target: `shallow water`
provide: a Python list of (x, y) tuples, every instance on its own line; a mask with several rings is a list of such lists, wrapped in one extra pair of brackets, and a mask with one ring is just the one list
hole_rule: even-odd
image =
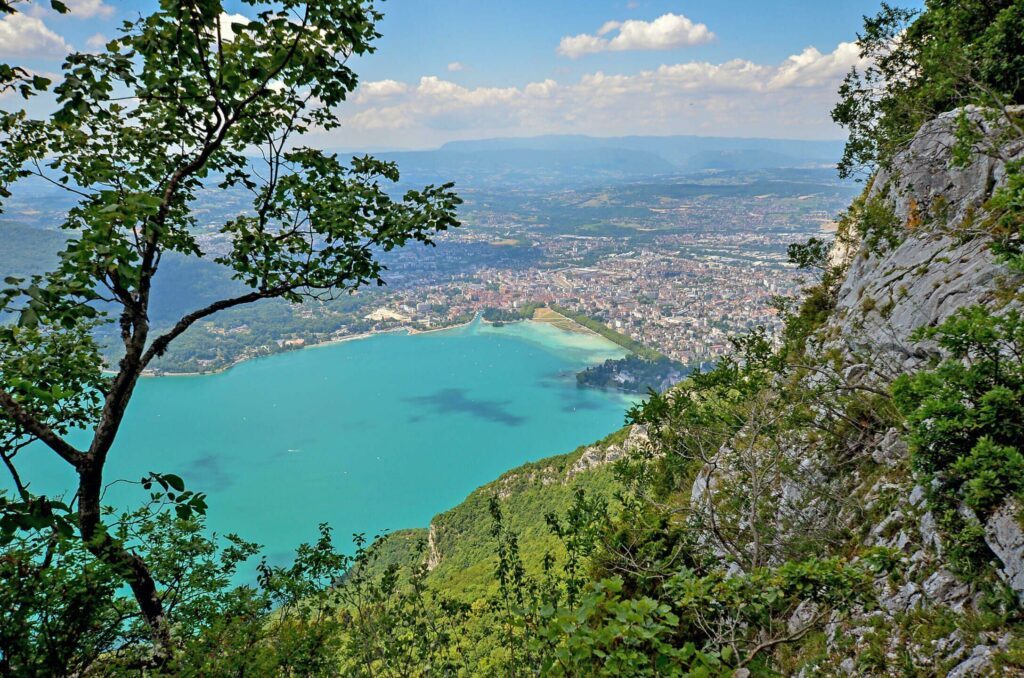
[[(470, 491), (523, 462), (566, 452), (620, 428), (629, 400), (620, 394), (577, 389), (574, 373), (586, 365), (624, 355), (622, 349), (596, 336), (570, 333), (533, 321), (496, 327), (477, 322), (451, 330), (417, 335), (389, 334), (282, 354), (241, 364), (222, 374), (195, 377), (159, 377), (141, 381), (108, 464), (107, 477), (136, 480), (150, 471), (181, 474), (189, 488), (209, 493), (209, 526), (220, 533), (233, 532), (263, 545), (271, 562), (285, 561), (299, 542), (315, 538), (317, 523), (330, 522), (344, 547), (353, 532), (371, 536), (403, 527), (426, 526), (433, 515), (459, 503)], [(47, 449), (31, 449), (24, 452), (23, 473), (39, 494), (69, 487), (71, 476)], [(146, 497), (140, 487), (121, 483), (109, 487), (106, 503), (128, 506)]]

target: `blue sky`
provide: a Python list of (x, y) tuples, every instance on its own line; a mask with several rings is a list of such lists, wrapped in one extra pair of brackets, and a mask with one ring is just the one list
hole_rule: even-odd
[[(378, 52), (355, 63), (364, 85), (341, 114), (346, 123), (317, 142), (343, 148), (425, 148), (454, 139), (560, 133), (600, 135), (681, 133), (798, 138), (839, 138), (842, 132), (827, 119), (841, 75), (859, 62), (854, 41), (862, 16), (878, 10), (877, 0), (494, 0), (385, 0)], [(145, 11), (146, 4), (104, 0), (65, 0), (72, 8), (72, 16), (59, 16), (46, 9), (47, 2), (25, 5), (16, 25), (0, 21), (0, 58), (49, 73), (56, 72), (67, 49), (91, 49), (115, 33), (119, 20)], [(252, 14), (251, 8), (230, 0), (224, 4), (227, 13)]]
[[(381, 27), (380, 52), (369, 60), (362, 74), (371, 79), (390, 78), (412, 80), (426, 73), (442, 74), (449, 62), (460, 61), (468, 67), (459, 80), (466, 85), (524, 84), (549, 77), (578, 79), (581, 74), (597, 69), (630, 72), (681, 59), (723, 61), (739, 57), (761, 62), (777, 62), (807, 46), (830, 47), (854, 37), (863, 15), (877, 10), (879, 2), (859, 0), (717, 0), (642, 0), (638, 2), (589, 0), (389, 0), (382, 4), (386, 15)], [(562, 36), (596, 32), (607, 20), (654, 19), (667, 13), (680, 14), (707, 25), (717, 36), (712, 42), (680, 50), (598, 54), (586, 59), (560, 59), (555, 51)]]

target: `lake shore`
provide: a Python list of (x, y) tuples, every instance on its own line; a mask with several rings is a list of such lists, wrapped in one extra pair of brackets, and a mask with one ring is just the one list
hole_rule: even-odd
[[(158, 370), (145, 370), (140, 377), (144, 379), (155, 379), (159, 377), (207, 377), (224, 373), (233, 368), (257, 359), (309, 348), (318, 348), (390, 334), (405, 333), (411, 336), (425, 334), (433, 334), (467, 327), (477, 322), (490, 326), (517, 325), (521, 323), (537, 323), (541, 325), (549, 325), (563, 331), (600, 337), (601, 335), (562, 314), (552, 310), (549, 315), (513, 321), (488, 321), (478, 312), (471, 321), (426, 330), (406, 325), (385, 330), (375, 330), (307, 343), (297, 348), (256, 355), (247, 355), (235, 358), (231, 362), (213, 369), (196, 372), (166, 372)], [(115, 374), (114, 370), (103, 370), (109, 374)]]
[[(365, 339), (377, 336), (403, 332), (411, 336), (443, 332), (466, 327), (477, 321), (490, 325), (500, 324), (505, 325), (534, 322), (552, 326), (564, 331), (587, 335), (602, 336), (572, 319), (554, 311), (550, 311), (546, 316), (507, 321), (491, 321), (484, 319), (479, 312), (471, 320), (441, 327), (426, 329), (405, 325), (388, 329), (376, 330), (308, 343), (292, 350), (300, 350), (321, 348), (347, 342)], [(224, 365), (208, 370), (185, 372), (174, 372), (154, 370), (145, 370), (141, 376), (144, 378), (177, 377), (185, 378), (192, 377), (210, 376), (224, 373), (238, 365), (254, 360), (280, 355), (291, 351), (278, 352), (240, 357)]]
[[(620, 394), (578, 389), (571, 374), (615, 351), (615, 347), (574, 336), (537, 322), (514, 323), (498, 330), (480, 320), (468, 327), (428, 328), (429, 338), (407, 338), (407, 328), (391, 328), (392, 336), (364, 342), (377, 332), (336, 337), (334, 351), (292, 351), (212, 379), (147, 379), (140, 382), (111, 458), (111, 477), (139, 478), (153, 469), (178, 473), (190, 486), (209, 495), (208, 527), (219, 534), (235, 532), (262, 544), (271, 563), (287, 562), (298, 542), (316, 540), (318, 523), (331, 523), (341, 547), (348, 549), (347, 534), (381, 534), (400, 526), (427, 525), (433, 516), (460, 503), (473, 489), (526, 462), (570, 450), (600, 438), (619, 427), (628, 404)], [(54, 455), (33, 455), (34, 486), (51, 493), (65, 487), (68, 468)], [(128, 508), (147, 496), (136, 484), (113, 486), (105, 499), (111, 505)], [(252, 577), (254, 566), (240, 571), (240, 577)], [(325, 341), (309, 347), (331, 346)]]
[[(398, 333), (404, 333), (410, 336), (448, 331), (468, 326), (477, 319), (465, 322), (429, 329), (420, 329), (408, 326), (404, 326), (366, 332), (307, 343), (293, 350), (317, 349), (352, 341), (361, 340), (377, 336)], [(208, 370), (189, 372), (173, 372), (154, 370), (147, 370), (142, 373), (142, 378), (179, 377), (184, 378), (210, 376), (224, 373), (238, 365), (254, 360), (280, 355), (291, 351), (282, 351), (266, 354), (240, 357), (224, 365)]]

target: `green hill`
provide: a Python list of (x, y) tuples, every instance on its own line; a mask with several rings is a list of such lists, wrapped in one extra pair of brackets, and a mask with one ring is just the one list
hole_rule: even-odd
[(497, 539), (492, 535), (491, 499), (497, 497), (507, 526), (517, 534), (524, 563), (531, 574), (539, 576), (544, 557), (549, 554), (559, 562), (564, 558), (564, 549), (543, 519), (547, 515), (563, 516), (572, 504), (576, 491), (583, 488), (590, 496), (602, 498), (614, 504), (616, 492), (625, 488), (615, 477), (613, 461), (621, 455), (624, 448), (635, 449), (643, 437), (639, 432), (630, 438), (629, 428), (625, 428), (599, 441), (571, 452), (522, 465), (474, 491), (459, 505), (435, 517), (428, 528), (404, 530), (389, 534), (374, 544), (372, 570), (378, 574), (389, 566), (397, 565), (407, 570), (427, 561), (429, 572), (425, 580), (431, 587), (459, 600), (470, 602), (494, 593), (497, 586), (494, 576), (497, 560), (496, 551)]

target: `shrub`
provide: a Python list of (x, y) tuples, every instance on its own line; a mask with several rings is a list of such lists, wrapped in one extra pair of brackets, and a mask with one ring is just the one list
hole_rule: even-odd
[(978, 572), (990, 555), (982, 540), (981, 526), (959, 513), (960, 502), (977, 512), (982, 520), (1010, 496), (1024, 494), (1024, 321), (1015, 309), (996, 316), (984, 307), (977, 306), (963, 309), (937, 327), (918, 331), (917, 339), (934, 339), (950, 356), (934, 368), (900, 376), (893, 384), (894, 402), (906, 417), (912, 462), (917, 470), (936, 482), (930, 501), (946, 534), (953, 540), (963, 570)]
[(988, 225), (994, 238), (992, 248), (996, 255), (1012, 269), (1019, 273), (1024, 273), (1024, 171), (1021, 161), (1008, 164), (1005, 184), (996, 190), (986, 206), (992, 216)]

